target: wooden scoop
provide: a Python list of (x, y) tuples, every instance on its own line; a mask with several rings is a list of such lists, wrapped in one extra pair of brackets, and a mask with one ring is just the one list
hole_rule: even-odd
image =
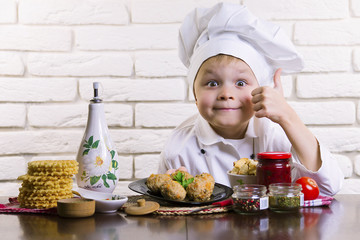
[(72, 193), (78, 196), (82, 199), (85, 199), (80, 193), (74, 190), (72, 190)]
[(159, 203), (150, 201), (145, 201), (145, 199), (140, 199), (138, 200), (137, 201), (137, 205), (128, 207), (125, 210), (125, 212), (130, 215), (143, 215), (151, 213), (159, 209), (160, 206)]

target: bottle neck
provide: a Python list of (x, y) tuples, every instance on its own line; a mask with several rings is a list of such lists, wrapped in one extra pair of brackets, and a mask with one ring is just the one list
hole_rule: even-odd
[(90, 103), (89, 106), (88, 119), (88, 123), (87, 121), (88, 126), (92, 126), (92, 125), (101, 123), (107, 128), (105, 117), (104, 106), (104, 104), (100, 102), (101, 103)]

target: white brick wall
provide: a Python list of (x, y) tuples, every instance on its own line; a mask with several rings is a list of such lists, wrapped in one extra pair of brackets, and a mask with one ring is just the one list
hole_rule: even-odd
[(337, 98), (356, 98), (360, 96), (360, 87), (359, 74), (346, 73), (342, 74), (334, 73), (327, 74), (312, 74), (302, 75), (298, 76), (297, 87), (297, 97), (301, 98), (305, 98), (310, 100), (324, 98), (333, 98), (337, 101)]
[(29, 74), (36, 76), (82, 76), (80, 77), (89, 76), (131, 76), (133, 67), (132, 58), (128, 53), (109, 53), (104, 53), (34, 53), (28, 54), (28, 68)]
[(72, 37), (71, 30), (61, 27), (48, 27), (13, 25), (15, 26), (2, 26), (0, 29), (0, 50), (6, 50), (29, 51), (37, 51), (41, 52), (48, 51), (58, 51), (62, 52), (71, 50), (71, 41)]
[(137, 116), (135, 123), (135, 126), (142, 127), (175, 127), (183, 121), (190, 116), (195, 114), (197, 111), (196, 105), (192, 103), (188, 104), (180, 104), (170, 103), (168, 104), (137, 104), (135, 110), (135, 116)]
[(349, 0), (320, 0), (316, 1), (310, 0), (295, 0), (291, 1), (287, 0), (243, 0), (243, 3), (249, 7), (255, 14), (264, 18), (272, 19), (285, 20), (290, 20), (294, 19), (299, 20), (312, 20), (323, 19), (327, 20), (332, 19), (340, 19), (348, 17), (349, 12)]
[(14, 53), (0, 52), (0, 73), (1, 75), (5, 75), (22, 76), (24, 73), (25, 68), (21, 58), (19, 54)]
[(161, 24), (157, 25), (145, 25), (117, 26), (85, 27), (78, 28), (74, 31), (76, 36), (77, 36), (75, 44), (76, 48), (82, 50), (98, 51), (105, 50), (121, 50), (125, 51), (130, 50), (156, 49), (154, 50), (165, 49), (175, 49), (177, 46), (177, 31), (180, 25), (176, 24)]
[(16, 1), (14, 0), (4, 0), (1, 2), (0, 15), (0, 23), (14, 23), (16, 22), (17, 14), (16, 7), (17, 9)]
[(18, 18), (20, 23), (25, 24), (72, 25), (101, 24), (117, 24), (124, 25), (129, 23), (129, 12), (127, 12), (125, 2), (124, 0), (104, 0), (100, 1), (96, 0), (79, 0), (75, 1), (71, 0), (18, 0)]
[[(0, 195), (16, 195), (19, 183), (13, 180), (26, 171), (27, 162), (38, 159), (75, 159), (87, 120), (88, 102), (92, 95), (92, 81), (101, 82), (100, 94), (105, 103), (105, 112), (111, 135), (120, 157), (121, 179), (115, 192), (128, 194), (127, 184), (135, 179), (143, 178), (156, 171), (160, 152), (172, 129), (187, 117), (196, 112), (193, 95), (186, 80), (187, 71), (177, 56), (177, 31), (186, 13), (197, 6), (209, 7), (220, 0), (53, 0), (1, 0), (0, 17), (0, 156)], [(347, 179), (341, 193), (360, 193), (360, 68), (360, 0), (228, 0), (227, 2), (246, 4), (256, 15), (281, 25), (305, 58), (305, 70), (300, 74), (282, 77), (286, 97), (311, 131), (335, 153), (339, 164)]]
[(72, 78), (39, 78), (33, 77), (29, 78), (23, 77), (24, 78), (15, 77), (17, 78), (4, 77), (0, 77), (0, 102), (50, 102), (54, 101), (59, 102), (71, 101), (75, 100), (77, 93), (77, 80)]

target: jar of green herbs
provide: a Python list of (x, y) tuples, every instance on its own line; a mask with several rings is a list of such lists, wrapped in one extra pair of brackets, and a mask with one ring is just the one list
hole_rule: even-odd
[(270, 210), (278, 212), (282, 212), (297, 211), (303, 206), (304, 200), (303, 193), (301, 192), (302, 188), (301, 184), (295, 183), (274, 183), (269, 185), (269, 206)]

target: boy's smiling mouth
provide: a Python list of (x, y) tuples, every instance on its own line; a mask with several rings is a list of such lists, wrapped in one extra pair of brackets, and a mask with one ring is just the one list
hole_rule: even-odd
[(221, 111), (233, 111), (241, 109), (238, 107), (239, 108), (234, 108), (225, 107), (221, 108), (214, 108), (214, 110)]

